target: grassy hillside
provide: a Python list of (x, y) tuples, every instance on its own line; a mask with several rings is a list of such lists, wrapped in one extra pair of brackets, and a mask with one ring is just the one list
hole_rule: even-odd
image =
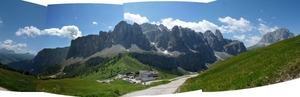
[(36, 80), (37, 81), (35, 77), (27, 75), (20, 74), (20, 73), (7, 70), (6, 70), (2, 68), (0, 68), (0, 86), (8, 89), (14, 91), (35, 91), (36, 84)]
[(190, 91), (202, 89), (202, 91), (222, 91), (249, 88), (267, 85), (293, 79), (299, 77), (300, 65), (300, 36), (282, 41), (263, 48), (255, 49), (241, 54), (231, 58), (225, 61), (220, 62), (214, 65), (204, 72), (200, 74), (194, 78), (188, 79), (180, 89), (181, 92), (185, 92)]
[(141, 70), (157, 70), (162, 78), (163, 79), (169, 78), (173, 78), (177, 76), (172, 74), (171, 74), (163, 72), (163, 71), (157, 69), (144, 64), (135, 59), (130, 57), (131, 56), (125, 55), (121, 58), (116, 61), (118, 62), (113, 62), (117, 60), (113, 60), (112, 60), (102, 66), (98, 71), (91, 73), (87, 76), (81, 76), (82, 78), (87, 79), (97, 80), (100, 79), (100, 80), (105, 79), (111, 78), (117, 75), (117, 74), (131, 72), (135, 72)]
[[(111, 74), (111, 70), (113, 75), (127, 70), (131, 70), (150, 69), (150, 67), (141, 63), (135, 59), (128, 56), (124, 56), (117, 60), (111, 60), (103, 65), (101, 65), (101, 68), (98, 68), (99, 70), (86, 75), (76, 76), (78, 77), (72, 78), (54, 79), (42, 80), (38, 79), (32, 76), (20, 74), (20, 73), (10, 71), (0, 68), (0, 86), (6, 88), (10, 90), (19, 91), (40, 91), (60, 94), (77, 96), (86, 97), (115, 97), (123, 95), (127, 93), (148, 88), (156, 85), (168, 83), (168, 81), (157, 82), (150, 85), (132, 84), (123, 80), (119, 79), (110, 83), (111, 84), (97, 82), (97, 80), (103, 78), (107, 77)], [(159, 71), (162, 76), (163, 79), (176, 77), (177, 76), (169, 74)]]

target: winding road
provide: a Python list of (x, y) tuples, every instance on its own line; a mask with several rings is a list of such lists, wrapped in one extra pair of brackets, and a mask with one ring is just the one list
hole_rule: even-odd
[(175, 78), (170, 80), (171, 82), (167, 84), (156, 86), (143, 90), (137, 91), (123, 95), (122, 97), (132, 97), (139, 96), (154, 95), (158, 95), (171, 94), (175, 93), (178, 88), (189, 78), (197, 76), (199, 74), (194, 74), (192, 75), (187, 75)]

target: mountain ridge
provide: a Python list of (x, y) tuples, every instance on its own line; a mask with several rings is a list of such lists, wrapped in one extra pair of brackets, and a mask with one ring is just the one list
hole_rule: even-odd
[[(113, 31), (99, 31), (99, 34), (96, 34), (79, 37), (71, 41), (71, 45), (65, 48), (65, 52), (58, 55), (53, 55), (53, 56), (48, 63), (53, 63), (62, 65), (61, 73), (63, 73), (65, 67), (74, 64), (78, 62), (84, 63), (91, 58), (96, 57), (107, 58), (112, 56), (115, 54), (126, 51), (131, 53), (136, 59), (149, 65), (164, 68), (170, 71), (179, 67), (189, 71), (197, 71), (202, 70), (208, 68), (204, 64), (212, 64), (218, 60), (214, 53), (215, 50), (233, 55), (237, 55), (246, 51), (244, 44), (240, 41), (227, 39), (224, 38), (219, 30), (216, 30), (215, 34), (208, 30), (209, 35), (204, 34), (201, 32), (196, 32), (190, 28), (186, 28), (179, 26), (175, 26), (171, 29), (169, 29), (163, 25), (142, 24), (140, 25), (136, 23), (129, 24), (125, 21), (120, 21), (115, 27)], [(34, 63), (37, 65), (45, 64), (47, 58), (45, 57), (38, 62), (31, 62), (31, 66)], [(163, 62), (166, 60), (160, 60), (162, 59), (174, 60), (171, 62)], [(146, 61), (144, 58), (146, 57), (140, 57), (140, 55), (149, 57)], [(57, 62), (52, 58), (59, 58)], [(41, 57), (37, 55), (35, 59)], [(51, 65), (47, 64), (46, 67)], [(45, 52), (45, 49), (41, 50)], [(30, 68), (25, 70), (31, 70)], [(46, 55), (48, 53), (43, 53)], [(60, 57), (65, 56), (67, 57)]]
[(35, 55), (33, 55), (29, 53), (16, 53), (15, 51), (6, 49), (7, 48), (1, 48), (0, 51), (0, 62), (4, 64), (7, 64), (13, 62), (27, 60), (33, 59)]

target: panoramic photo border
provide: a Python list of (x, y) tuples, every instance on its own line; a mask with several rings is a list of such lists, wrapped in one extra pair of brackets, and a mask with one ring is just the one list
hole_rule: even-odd
[[(299, 89), (300, 83), (300, 79), (296, 79), (292, 80), (275, 84), (264, 86), (254, 88), (237, 90), (228, 91), (220, 92), (202, 92), (202, 90), (193, 91), (184, 93), (180, 93), (164, 95), (150, 96), (138, 96), (141, 97), (176, 97), (189, 96), (196, 97), (194, 96), (201, 97), (221, 97), (219, 96), (226, 97), (233, 97), (231, 96), (239, 97), (243, 97), (264, 96), (279, 96), (296, 95), (298, 94), (296, 94), (300, 88)], [(118, 4), (122, 5), (124, 3), (138, 2), (153, 1), (176, 1), (193, 2), (204, 3), (208, 3), (216, 1), (217, 0), (126, 0), (120, 1), (106, 0), (108, 1), (100, 0), (50, 0), (22, 0), (24, 1), (45, 6), (47, 6), (53, 4), (60, 4), (81, 3), (91, 3), (112, 4)], [(43, 92), (20, 92), (4, 91), (0, 91), (1, 96), (2, 95), (7, 95), (15, 97), (16, 96), (22, 96), (27, 95), (25, 96), (30, 96), (59, 97), (73, 97), (71, 96), (66, 96), (54, 94)]]

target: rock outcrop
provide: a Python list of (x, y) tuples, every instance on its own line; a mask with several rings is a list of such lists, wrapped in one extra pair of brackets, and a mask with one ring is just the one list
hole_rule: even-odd
[(253, 49), (258, 48), (264, 47), (272, 44), (283, 40), (295, 37), (295, 35), (287, 29), (285, 28), (280, 28), (282, 29), (278, 29), (272, 32), (269, 32), (263, 35), (260, 41), (256, 44), (247, 48), (249, 50)]

